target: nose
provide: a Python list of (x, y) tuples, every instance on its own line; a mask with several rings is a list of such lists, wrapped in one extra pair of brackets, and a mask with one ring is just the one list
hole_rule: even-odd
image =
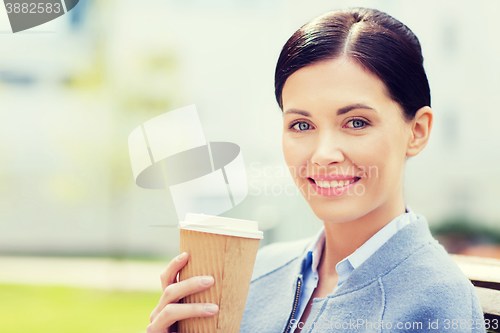
[(332, 133), (325, 133), (322, 135), (318, 136), (315, 149), (311, 158), (311, 163), (315, 164), (319, 166), (326, 166), (332, 164), (345, 162), (345, 157), (343, 152), (341, 148), (341, 142), (340, 138)]

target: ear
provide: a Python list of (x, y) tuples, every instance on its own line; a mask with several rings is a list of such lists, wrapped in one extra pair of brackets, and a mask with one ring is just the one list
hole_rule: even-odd
[(424, 106), (417, 111), (414, 118), (411, 123), (411, 130), (406, 155), (410, 157), (418, 154), (426, 145), (429, 139), (430, 134), (433, 123), (433, 114), (432, 109), (428, 106)]

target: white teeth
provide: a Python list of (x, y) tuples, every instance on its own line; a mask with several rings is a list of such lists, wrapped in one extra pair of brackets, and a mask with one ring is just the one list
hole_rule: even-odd
[(354, 179), (351, 180), (339, 181), (334, 180), (330, 182), (326, 181), (322, 181), (314, 180), (317, 186), (322, 188), (326, 188), (341, 187), (346, 186), (354, 182), (356, 180)]

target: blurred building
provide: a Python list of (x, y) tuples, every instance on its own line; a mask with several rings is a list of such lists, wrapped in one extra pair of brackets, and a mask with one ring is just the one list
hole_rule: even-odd
[(81, 0), (73, 12), (49, 23), (21, 33), (11, 34), (6, 13), (0, 10), (0, 117), (0, 254), (108, 255), (168, 255), (178, 252), (178, 230), (157, 226), (178, 221), (167, 191), (145, 190), (135, 186), (128, 156), (127, 136), (139, 124), (160, 114), (190, 104), (196, 103), (207, 141), (232, 141), (241, 147), (248, 173), (249, 195), (241, 205), (223, 215), (258, 220), (265, 231), (264, 243), (301, 238), (315, 233), (322, 225), (295, 187), (284, 162), (281, 150), (282, 115), (274, 99), (274, 68), (282, 46), (295, 30), (312, 18), (326, 11), (349, 6), (373, 7), (386, 12), (408, 25), (421, 40), (431, 91), (435, 119), (430, 142), (423, 152), (407, 162), (404, 191), (407, 202), (413, 210), (426, 216), (433, 226), (451, 218), (464, 217), (480, 226), (497, 227), (499, 220), (495, 210), (499, 195), (500, 132), (495, 127), (500, 121), (499, 102), (500, 79), (499, 44), (494, 42), (500, 29), (494, 21), (483, 19), (485, 13), (500, 9), (500, 2), (493, 0), (476, 1), (473, 6), (463, 1), (313, 1), (279, 0), (265, 1), (219, 0), (210, 2), (167, 0)]

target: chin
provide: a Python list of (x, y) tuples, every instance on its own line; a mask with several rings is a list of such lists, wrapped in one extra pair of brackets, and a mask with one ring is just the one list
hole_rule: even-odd
[(343, 202), (338, 202), (336, 203), (309, 203), (314, 213), (321, 221), (331, 223), (342, 223), (351, 221), (357, 219), (363, 215), (363, 210), (359, 210), (359, 205), (354, 205), (357, 207), (351, 207), (351, 205)]

